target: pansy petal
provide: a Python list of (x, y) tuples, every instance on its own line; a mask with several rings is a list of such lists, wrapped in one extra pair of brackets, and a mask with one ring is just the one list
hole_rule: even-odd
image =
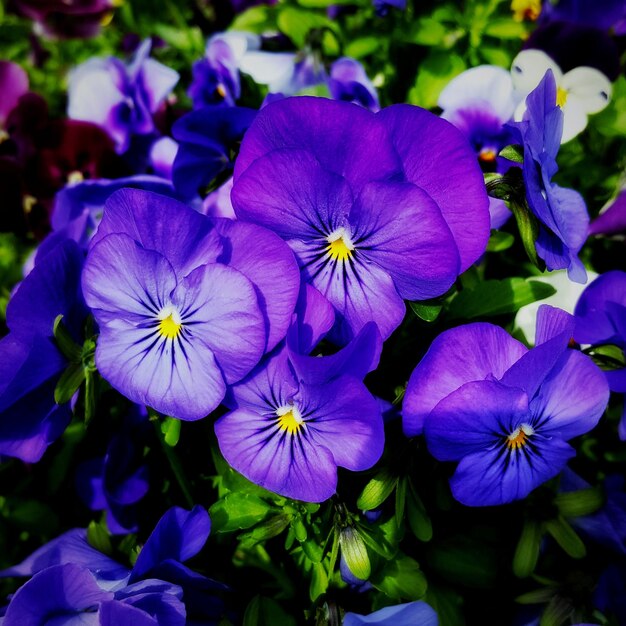
[(330, 233), (343, 224), (352, 204), (352, 194), (346, 181), (340, 176), (324, 169), (310, 151), (281, 148), (272, 152), (254, 162), (235, 182), (231, 196), (235, 213), (239, 219), (250, 221), (270, 229), (287, 239), (295, 237), (310, 238)]
[(563, 108), (563, 129), (561, 143), (565, 143), (571, 140), (586, 128), (588, 121), (584, 103), (575, 97), (569, 97)]
[(499, 379), (528, 349), (501, 328), (487, 323), (474, 323), (448, 330), (437, 337), (433, 342), (428, 351), (410, 376), (403, 404), (403, 426), (406, 436), (413, 436), (421, 433), (425, 418), (441, 400), (467, 382), (494, 378)]
[(313, 502), (321, 502), (331, 497), (335, 492), (337, 481), (337, 470), (332, 454), (327, 448), (312, 443), (305, 434), (291, 435), (285, 430), (280, 430), (276, 423), (277, 418), (260, 415), (252, 410), (238, 409), (220, 418), (215, 424), (215, 428), (221, 452), (230, 465), (256, 484), (287, 497)]
[(564, 440), (586, 433), (595, 427), (607, 406), (609, 397), (609, 387), (604, 373), (593, 363), (589, 357), (577, 351), (568, 351), (558, 362), (553, 372), (543, 383), (532, 405), (533, 410), (539, 415), (545, 416), (547, 420), (541, 432), (549, 433), (553, 431)]
[(485, 188), (483, 175), (472, 148), (463, 134), (448, 122), (420, 108), (403, 104), (387, 107), (377, 114), (389, 131), (393, 143), (402, 161), (406, 179), (424, 190), (437, 204), (452, 234), (460, 255), (460, 271), (464, 271), (484, 253), (489, 235), (489, 203)]
[(240, 176), (257, 159), (273, 150), (286, 148), (310, 150), (324, 168), (344, 176), (355, 194), (365, 182), (386, 179), (400, 172), (400, 164), (383, 125), (374, 114), (357, 105), (349, 105), (324, 98), (306, 97), (282, 99), (263, 108), (243, 140), (240, 153), (235, 166), (235, 188)]
[(289, 79), (294, 70), (295, 60), (296, 56), (295, 53), (276, 53), (261, 51), (250, 51), (242, 55), (239, 62), (239, 67), (240, 71), (251, 76), (255, 83), (264, 85), (268, 85), (271, 92), (276, 91), (277, 86), (279, 86)]
[(111, 234), (125, 234), (141, 244), (145, 249), (155, 251), (166, 257), (179, 277), (184, 276), (199, 265), (214, 262), (224, 249), (219, 235), (214, 231), (212, 221), (177, 200), (155, 193), (138, 189), (123, 189), (114, 193), (107, 201), (102, 221), (91, 243), (91, 249), (101, 240)]
[(509, 454), (503, 451), (503, 447), (474, 453), (462, 458), (450, 482), (453, 495), (460, 502), (468, 506), (490, 506), (504, 504), (524, 498), (534, 489), (544, 482), (557, 475), (565, 466), (568, 460), (576, 455), (573, 448), (558, 438), (553, 437), (536, 443), (532, 451), (527, 454), (516, 450)]
[(608, 104), (611, 98), (612, 92), (612, 85), (608, 78), (600, 71), (591, 67), (580, 66), (573, 69), (563, 75), (561, 82), (562, 88), (568, 92), (568, 101), (571, 98), (579, 102), (583, 111), (587, 114), (592, 114), (597, 113), (604, 109)]
[[(183, 333), (188, 328), (189, 338), (185, 348), (194, 350), (198, 355), (208, 348), (214, 355), (227, 383), (233, 383), (244, 377), (259, 361), (264, 351), (267, 334), (266, 324), (258, 303), (257, 295), (254, 286), (241, 272), (222, 264), (212, 264), (199, 267), (186, 277), (172, 293), (172, 302), (179, 307), (183, 321)], [(202, 387), (200, 381), (195, 378), (193, 387)], [(200, 371), (193, 374), (196, 378), (204, 374)]]
[(142, 549), (133, 568), (130, 583), (145, 577), (151, 569), (168, 559), (173, 559), (180, 562), (185, 562), (197, 554), (205, 544), (210, 534), (211, 522), (208, 512), (201, 505), (197, 505), (190, 511), (175, 506), (169, 509), (160, 519)]
[(343, 626), (382, 626), (394, 624), (392, 626), (438, 626), (438, 621), (437, 612), (426, 603), (422, 601), (416, 601), (382, 608), (368, 615), (362, 615), (350, 612), (347, 612), (344, 617)]
[(100, 626), (158, 626), (159, 622), (154, 618), (142, 610), (127, 604), (116, 601), (105, 601), (100, 607), (97, 624)]
[[(51, 567), (38, 573), (15, 593), (7, 609), (3, 622), (3, 626), (37, 626), (54, 623), (55, 618), (63, 614), (67, 616), (63, 623), (72, 626), (98, 626), (99, 620), (95, 610), (100, 602), (112, 599), (112, 594), (101, 590), (90, 571), (75, 564), (68, 564)], [(78, 614), (74, 619), (73, 613)]]
[(545, 304), (541, 304), (537, 310), (536, 320), (535, 343), (537, 345), (544, 343), (565, 332), (572, 338), (574, 333), (575, 321), (574, 317), (562, 309)]
[(606, 206), (602, 210), (595, 220), (590, 224), (589, 233), (597, 235), (601, 234), (608, 235), (616, 234), (626, 230), (626, 190), (622, 189), (616, 198)]
[(459, 272), (459, 258), (452, 235), (436, 203), (422, 190), (414, 185), (405, 183), (371, 183), (363, 188), (350, 213), (350, 223), (353, 228), (352, 238), (358, 252), (385, 270), (392, 278), (399, 294), (405, 299), (420, 300), (436, 297), (446, 292), (456, 279)]
[(512, 63), (511, 72), (514, 88), (523, 98), (536, 88), (548, 70), (551, 70), (557, 83), (561, 81), (562, 73), (558, 66), (546, 53), (541, 50), (535, 49), (527, 49), (521, 51), (514, 59)]
[(297, 321), (289, 331), (288, 339), (291, 350), (303, 355), (308, 355), (328, 331), (332, 328), (335, 318), (334, 308), (321, 293), (310, 284), (304, 282), (301, 286), (299, 297), (296, 306)]
[(155, 113), (160, 105), (168, 94), (172, 91), (178, 82), (179, 78), (178, 72), (162, 64), (151, 58), (147, 58), (142, 64), (139, 79), (145, 95), (147, 99), (148, 108), (151, 113)]
[(271, 351), (285, 335), (290, 324), (300, 289), (300, 277), (298, 267), (292, 251), (276, 234), (257, 225), (229, 219), (215, 219), (216, 230), (224, 237), (224, 253), (218, 260), (243, 273), (252, 282), (256, 289), (259, 303), (268, 327), (268, 335), (265, 351)]
[(426, 419), (424, 430), (429, 450), (437, 459), (446, 461), (457, 460), (500, 444), (504, 447), (506, 437), (521, 424), (530, 419), (527, 396), (522, 390), (506, 386), (497, 382), (485, 380), (467, 383), (439, 402)]
[(6, 120), (11, 112), (17, 105), (20, 97), (28, 92), (29, 82), (28, 75), (20, 66), (15, 63), (5, 60), (0, 61), (0, 89), (3, 95), (0, 105), (0, 128), (4, 128)]

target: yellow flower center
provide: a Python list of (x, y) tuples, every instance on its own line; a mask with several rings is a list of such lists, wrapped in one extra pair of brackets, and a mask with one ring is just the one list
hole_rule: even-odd
[(529, 424), (522, 424), (521, 426), (515, 429), (512, 433), (507, 436), (506, 445), (510, 450), (516, 450), (521, 448), (526, 445), (530, 436), (534, 434), (534, 430)]
[(495, 161), (497, 157), (497, 153), (493, 150), (488, 148), (485, 148), (480, 151), (479, 156), (479, 160), (486, 163), (491, 163)]
[(345, 227), (341, 227), (332, 232), (327, 238), (328, 245), (326, 249), (330, 258), (336, 261), (346, 261), (351, 257), (355, 248), (350, 237), (349, 231)]
[(557, 105), (562, 108), (565, 104), (567, 100), (568, 96), (568, 91), (562, 88), (563, 87), (558, 87), (557, 89), (556, 102)]
[(221, 98), (225, 98), (227, 94), (225, 87), (222, 83), (218, 83), (217, 88), (216, 86), (216, 91)]
[(84, 181), (84, 177), (83, 173), (77, 170), (73, 171), (68, 174), (67, 181), (68, 185), (76, 184)]
[(158, 326), (158, 330), (161, 335), (167, 339), (175, 339), (181, 331), (182, 327), (182, 321), (178, 312), (173, 306), (167, 306), (159, 313), (158, 317), (160, 321)]
[(517, 21), (529, 20), (536, 21), (541, 12), (541, 0), (513, 0), (511, 4), (511, 9), (513, 12), (513, 18)]
[(291, 435), (295, 435), (300, 429), (304, 427), (304, 421), (298, 409), (293, 405), (289, 405), (287, 406), (281, 407), (276, 410), (276, 414), (278, 417), (278, 425), (280, 430), (286, 431)]

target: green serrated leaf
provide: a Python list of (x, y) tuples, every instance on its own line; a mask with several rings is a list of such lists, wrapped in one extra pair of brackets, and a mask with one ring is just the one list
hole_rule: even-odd
[(452, 301), (448, 310), (449, 319), (471, 319), (479, 317), (487, 317), (517, 312), (522, 306), (549, 297), (557, 291), (550, 285), (536, 281), (526, 280), (522, 278), (509, 278), (501, 280), (487, 280), (477, 284), (474, 288), (461, 291)]
[(242, 493), (230, 493), (213, 504), (209, 510), (212, 522), (213, 531), (221, 533), (248, 529), (265, 519), (274, 508), (264, 500), (252, 494)]
[(523, 146), (519, 145), (507, 145), (500, 151), (499, 156), (504, 158), (510, 161), (521, 164), (524, 160), (524, 153)]
[(342, 555), (348, 568), (354, 576), (362, 580), (366, 580), (370, 577), (371, 571), (370, 561), (365, 543), (357, 529), (351, 526), (348, 526), (340, 531), (339, 541)]
[(398, 481), (398, 477), (385, 468), (379, 471), (367, 484), (357, 500), (357, 507), (362, 510), (369, 511), (379, 507), (389, 496), (393, 491)]
[(558, 518), (552, 519), (545, 522), (545, 527), (547, 531), (555, 540), (564, 551), (570, 556), (577, 559), (583, 558), (586, 554), (586, 550), (585, 545), (568, 522), (563, 517), (559, 516)]
[(408, 304), (417, 317), (429, 323), (433, 322), (437, 319), (443, 308), (443, 304), (430, 301), (409, 301)]
[(525, 521), (520, 538), (517, 545), (513, 560), (513, 570), (515, 575), (521, 578), (529, 577), (533, 572), (538, 559), (543, 531), (540, 523), (531, 519)]
[(575, 491), (560, 493), (555, 496), (554, 502), (562, 516), (568, 518), (589, 515), (601, 508), (605, 501), (604, 494), (600, 488), (590, 488)]
[(418, 562), (406, 555), (399, 553), (395, 559), (385, 562), (384, 566), (370, 580), (371, 584), (377, 589), (381, 591), (394, 600), (405, 600), (410, 601), (422, 599), (427, 589), (426, 579), (420, 568)]
[(85, 371), (82, 362), (72, 362), (66, 369), (61, 376), (55, 388), (54, 395), (55, 402), (60, 405), (69, 402), (73, 396), (78, 390), (85, 379)]
[(515, 240), (514, 235), (502, 231), (492, 230), (490, 238), (487, 245), (487, 252), (500, 252), (509, 249), (513, 244)]

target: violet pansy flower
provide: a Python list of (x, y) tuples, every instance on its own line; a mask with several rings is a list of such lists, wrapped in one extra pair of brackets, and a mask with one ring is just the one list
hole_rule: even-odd
[(120, 190), (107, 201), (103, 220), (93, 240), (83, 274), (84, 297), (101, 329), (95, 356), (96, 364), (102, 376), (129, 399), (181, 419), (200, 419), (219, 405), (229, 384), (237, 382), (255, 366), (265, 351), (273, 348), (286, 332), (300, 286), (292, 253), (274, 234), (249, 224), (235, 223), (229, 220), (214, 222), (175, 200), (140, 190)]
[[(576, 321), (574, 337), (579, 343), (598, 345), (611, 344), (616, 346), (626, 354), (626, 273), (618, 270), (614, 270), (601, 275), (590, 284), (581, 295), (576, 305), (574, 313)], [(626, 367), (619, 368), (604, 371), (612, 392), (626, 394)], [(620, 439), (626, 440), (626, 406), (618, 430)]]
[(235, 167), (232, 201), (237, 217), (270, 228), (287, 241), (297, 255), (303, 279), (318, 289), (333, 305), (338, 316), (332, 339), (345, 344), (369, 321), (375, 321), (385, 339), (404, 319), (404, 299), (415, 300), (433, 298), (446, 292), (459, 274), (482, 254), (489, 229), (488, 203), (480, 170), (472, 152), (462, 135), (446, 122), (419, 108), (397, 104), (375, 115), (356, 105), (319, 98), (297, 97), (275, 102), (263, 108), (246, 134)]
[(357, 103), (374, 112), (378, 111), (380, 107), (377, 91), (365, 71), (361, 63), (354, 59), (347, 57), (343, 57), (334, 62), (331, 67), (328, 82), (329, 90), (332, 97), (337, 100)]
[(535, 246), (538, 256), (544, 260), (549, 270), (566, 269), (571, 280), (582, 283), (586, 281), (585, 267), (577, 256), (586, 239), (589, 219), (584, 200), (577, 191), (563, 188), (552, 182), (552, 178), (558, 170), (556, 161), (563, 125), (563, 112), (556, 102), (556, 86), (553, 74), (549, 70), (538, 86), (526, 99), (527, 108), (522, 121), (510, 124), (511, 128), (524, 150), (523, 174), (528, 204), (533, 214), (539, 221), (539, 234)]
[(306, 309), (297, 326), (292, 327), (288, 342), (266, 359), (245, 379), (231, 388), (226, 403), (232, 410), (216, 422), (215, 429), (222, 454), (232, 467), (257, 484), (290, 498), (314, 502), (326, 500), (335, 493), (337, 481), (337, 465), (355, 471), (371, 468), (381, 455), (384, 438), (380, 406), (361, 381), (364, 375), (377, 365), (381, 346), (380, 336), (374, 324), (368, 324), (348, 346), (331, 357), (312, 357), (307, 354), (325, 330), (332, 326), (332, 309), (319, 293), (307, 286), (305, 291)]
[(74, 69), (69, 75), (68, 100), (68, 118), (87, 121), (97, 124), (105, 129), (115, 141), (118, 152), (122, 153), (128, 149), (132, 135), (146, 135), (152, 133), (155, 128), (152, 116), (179, 80), (178, 73), (149, 57), (151, 45), (149, 40), (142, 44), (129, 64), (125, 64), (117, 58), (92, 58)]
[(544, 305), (538, 311), (536, 347), (529, 350), (499, 327), (483, 323), (469, 324), (446, 331), (437, 337), (409, 380), (403, 408), (404, 432), (411, 437), (424, 430), (429, 451), (439, 460), (460, 462), (450, 482), (454, 498), (471, 507), (502, 504), (526, 497), (531, 491), (560, 472), (576, 452), (566, 441), (592, 430), (606, 408), (609, 392), (604, 376), (587, 355), (567, 348), (575, 327), (572, 315)]

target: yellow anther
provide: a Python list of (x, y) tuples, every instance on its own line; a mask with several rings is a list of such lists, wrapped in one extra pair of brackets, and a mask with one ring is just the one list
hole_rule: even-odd
[(278, 425), (280, 430), (287, 431), (290, 435), (294, 435), (305, 425), (298, 408), (290, 404), (290, 406), (282, 407), (276, 410), (276, 413), (278, 417)]

